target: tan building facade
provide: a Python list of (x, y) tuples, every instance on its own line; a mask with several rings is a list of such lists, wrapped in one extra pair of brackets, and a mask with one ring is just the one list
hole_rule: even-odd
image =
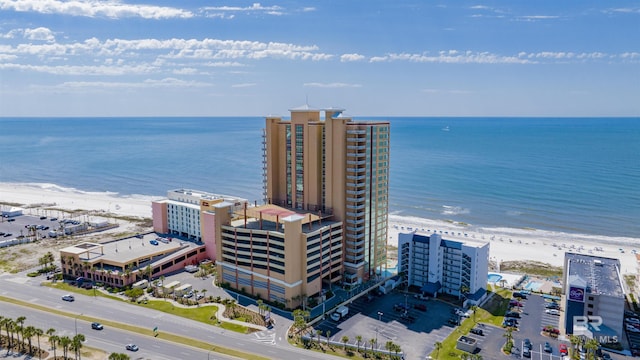
[(290, 210), (272, 204), (248, 208), (241, 211), (232, 212), (231, 204), (225, 202), (215, 205), (216, 263), (219, 281), (235, 289), (272, 302), (278, 302), (290, 308), (298, 307), (306, 297), (314, 297), (320, 294), (324, 283), (334, 283), (341, 280), (343, 227), (341, 222), (330, 221), (329, 217), (321, 217), (312, 213)]
[(322, 216), (332, 214), (335, 220), (343, 223), (343, 275), (345, 284), (356, 284), (373, 276), (385, 266), (386, 254), (388, 215), (389, 152), (390, 123), (386, 121), (356, 121), (341, 114), (343, 109), (329, 109), (319, 110), (304, 106), (290, 110), (292, 118), (267, 117), (264, 135), (264, 194), (266, 203), (298, 210), (308, 211)]

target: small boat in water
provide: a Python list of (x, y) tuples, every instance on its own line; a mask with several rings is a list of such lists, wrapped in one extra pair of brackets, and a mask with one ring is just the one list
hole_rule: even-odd
[(450, 131), (450, 130), (449, 126), (446, 126), (442, 128), (442, 131)]

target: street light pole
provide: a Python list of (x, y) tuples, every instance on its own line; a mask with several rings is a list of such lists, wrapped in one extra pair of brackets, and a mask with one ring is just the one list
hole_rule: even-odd
[(211, 351), (215, 350), (215, 346), (213, 347), (209, 350), (207, 355), (207, 359), (210, 360), (210, 355)]

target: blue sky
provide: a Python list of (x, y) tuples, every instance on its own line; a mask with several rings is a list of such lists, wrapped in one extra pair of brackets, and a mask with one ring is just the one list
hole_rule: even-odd
[(288, 109), (307, 103), (315, 107), (343, 107), (353, 116), (640, 116), (640, 3), (636, 1), (438, 1), (415, 0), (321, 1), (202, 1), (0, 0), (0, 116), (245, 116), (286, 115)]

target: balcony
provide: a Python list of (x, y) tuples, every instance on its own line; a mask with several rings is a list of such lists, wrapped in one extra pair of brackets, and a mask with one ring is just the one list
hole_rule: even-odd
[(366, 130), (362, 129), (356, 129), (358, 130), (353, 129), (351, 130), (347, 130), (347, 134), (352, 135), (364, 135), (366, 134)]
[(366, 163), (366, 161), (362, 160), (355, 161), (353, 160), (349, 160), (348, 162), (347, 160), (347, 165), (365, 165)]

